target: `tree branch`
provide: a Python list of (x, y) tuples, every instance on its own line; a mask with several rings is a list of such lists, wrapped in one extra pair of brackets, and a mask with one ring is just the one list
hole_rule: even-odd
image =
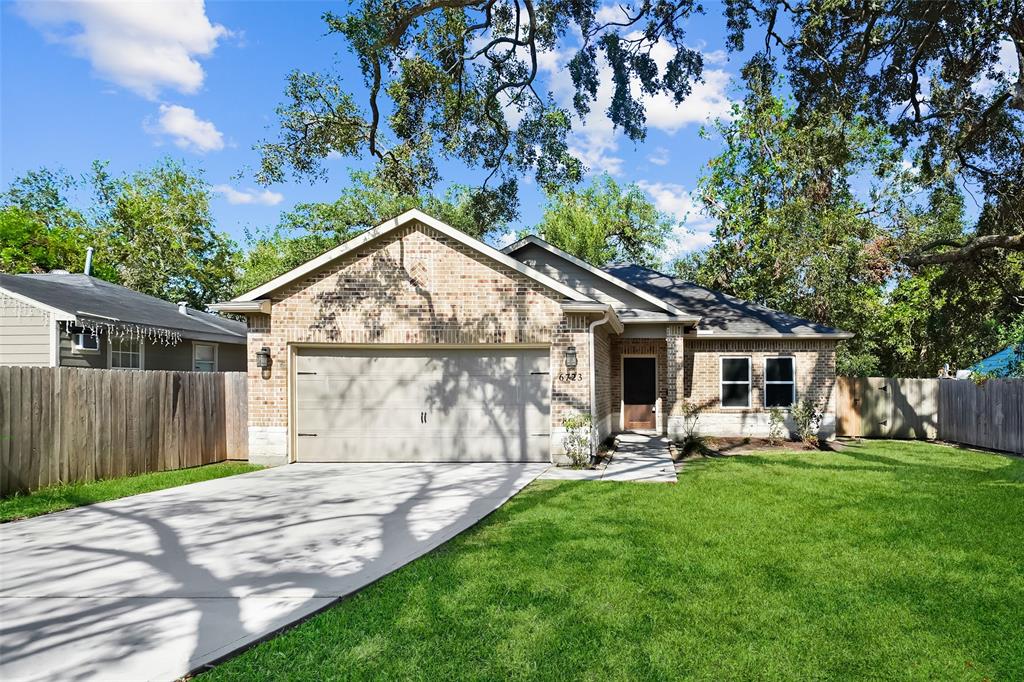
[[(966, 241), (961, 241), (949, 239), (935, 240), (924, 245), (912, 253), (901, 258), (901, 262), (912, 267), (948, 263), (971, 259), (982, 252), (997, 248), (1005, 249), (1013, 251), (1024, 251), (1024, 233), (1015, 235), (987, 235), (973, 238)], [(926, 253), (941, 246), (949, 246), (955, 248), (937, 253)]]

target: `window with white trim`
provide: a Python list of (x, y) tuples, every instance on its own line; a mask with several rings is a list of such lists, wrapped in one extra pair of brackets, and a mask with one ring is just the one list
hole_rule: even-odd
[(767, 357), (765, 361), (765, 382), (764, 403), (767, 408), (775, 407), (787, 408), (792, 406), (795, 401), (795, 359), (791, 357)]
[(217, 346), (214, 344), (205, 344), (195, 343), (193, 346), (193, 367), (194, 371), (205, 371), (212, 372), (217, 370)]
[(142, 369), (142, 339), (117, 338), (111, 337), (108, 341), (110, 348), (110, 367), (113, 369)]
[(93, 354), (99, 352), (99, 338), (97, 335), (85, 332), (72, 334), (72, 352), (78, 354)]
[(720, 394), (722, 407), (736, 407), (749, 408), (751, 400), (751, 361), (749, 357), (722, 357), (721, 362), (721, 387)]

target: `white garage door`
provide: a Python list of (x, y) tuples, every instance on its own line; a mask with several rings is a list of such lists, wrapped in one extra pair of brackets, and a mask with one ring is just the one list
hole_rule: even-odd
[(421, 347), (398, 349), (299, 348), (295, 368), (296, 403), (295, 420), (297, 460), (306, 462), (445, 461), (466, 462), (547, 461), (549, 457), (549, 349), (503, 349), (499, 346), (486, 349), (425, 349)]

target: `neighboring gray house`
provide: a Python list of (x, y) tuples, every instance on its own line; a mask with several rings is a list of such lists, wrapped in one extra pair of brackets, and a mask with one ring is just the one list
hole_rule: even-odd
[(0, 364), (19, 365), (193, 371), (244, 371), (246, 367), (246, 324), (175, 304), (83, 274), (72, 274), (58, 271), (46, 274), (0, 275)]

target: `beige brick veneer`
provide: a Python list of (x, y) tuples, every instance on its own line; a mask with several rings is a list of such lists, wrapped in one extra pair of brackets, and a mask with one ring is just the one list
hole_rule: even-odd
[(622, 430), (621, 412), (622, 408), (622, 358), (632, 356), (652, 356), (656, 358), (657, 401), (656, 406), (656, 429), (662, 433), (665, 428), (665, 418), (663, 412), (667, 409), (670, 390), (670, 372), (667, 355), (668, 345), (666, 338), (625, 338), (620, 336), (612, 339), (610, 368), (611, 402), (614, 413), (614, 430)]
[[(683, 400), (701, 408), (700, 430), (707, 435), (736, 436), (762, 436), (767, 434), (768, 414), (763, 402), (764, 361), (766, 357), (791, 356), (795, 358), (797, 400), (811, 399), (825, 414), (820, 435), (827, 437), (834, 435), (835, 415), (835, 341), (826, 339), (808, 340), (775, 339), (751, 340), (720, 340), (669, 335), (670, 372), (681, 378), (682, 391), (676, 384), (676, 394), (670, 397), (672, 405), (669, 422), (670, 434), (680, 428)], [(720, 404), (720, 361), (721, 357), (749, 357), (751, 361), (752, 389), (751, 408), (723, 408)]]
[[(587, 315), (564, 315), (559, 304), (562, 296), (533, 280), (428, 227), (416, 224), (387, 233), (324, 268), (273, 293), (271, 315), (250, 315), (248, 336), (249, 424), (251, 433), (275, 432), (288, 424), (288, 344), (542, 344), (551, 346), (552, 397), (551, 412), (553, 426), (569, 413), (589, 410)], [(576, 346), (583, 381), (564, 380), (564, 349), (571, 344)], [(273, 365), (266, 379), (256, 365), (255, 354), (264, 345), (270, 349)]]

